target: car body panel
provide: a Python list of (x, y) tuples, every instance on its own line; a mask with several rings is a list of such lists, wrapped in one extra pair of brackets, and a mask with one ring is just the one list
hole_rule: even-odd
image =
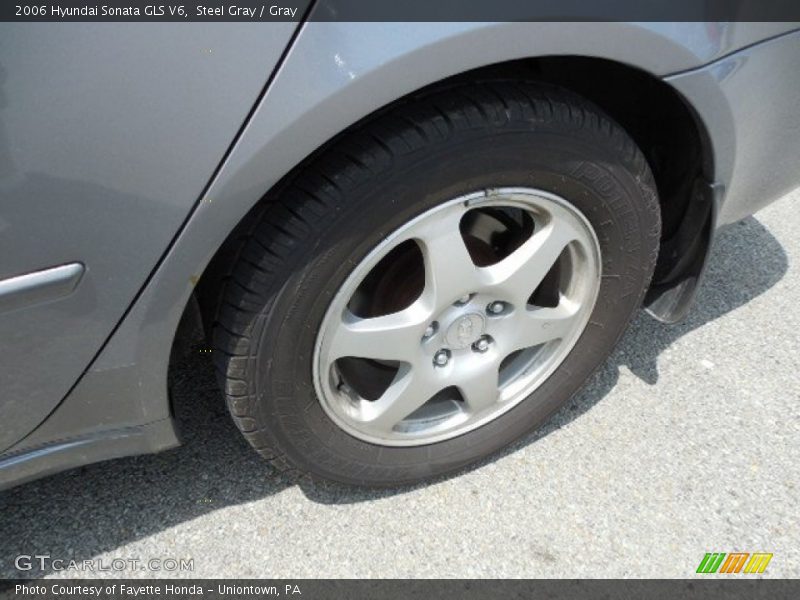
[(741, 51), (707, 66), (664, 79), (685, 97), (704, 124), (713, 143), (714, 151), (715, 179), (726, 189), (719, 211), (718, 225), (724, 225), (746, 217), (797, 186), (800, 173), (800, 121), (797, 108), (800, 95), (800, 77), (796, 76), (800, 62), (800, 33), (793, 32)]
[[(769, 62), (756, 57), (764, 49), (783, 67), (800, 59), (798, 34), (786, 33), (798, 24), (694, 23), (505, 23), (425, 23), (306, 23), (222, 167), (167, 254), (95, 361), (50, 418), (6, 454), (19, 457), (36, 448), (31, 459), (46, 463), (40, 450), (54, 439), (92, 439), (96, 460), (103, 459), (102, 433), (166, 422), (171, 418), (167, 392), (167, 374), (171, 347), (179, 320), (206, 265), (234, 227), (274, 184), (329, 139), (375, 110), (430, 83), (484, 65), (526, 57), (582, 54), (623, 62), (662, 78), (681, 92), (704, 122), (708, 120), (715, 165), (721, 165), (713, 185), (738, 197), (732, 187), (746, 184), (731, 178), (738, 154), (753, 156), (757, 150), (746, 137), (738, 136), (734, 118), (756, 102), (774, 101), (769, 90), (757, 88), (761, 78), (774, 79)], [(735, 76), (719, 76), (720, 65), (736, 64)], [(14, 476), (4, 471), (0, 460), (0, 486), (9, 485)], [(778, 113), (786, 114), (792, 98), (779, 101)], [(778, 35), (773, 41), (747, 46), (762, 37)], [(739, 209), (726, 212), (724, 199), (719, 214), (736, 215)], [(166, 447), (163, 430), (157, 446)], [(36, 470), (26, 467), (27, 477)]]
[(0, 428), (0, 452), (36, 427), (61, 401), (98, 352), (135, 297), (193, 207), (246, 118), (297, 25), (289, 22), (255, 25), (190, 23), (185, 25), (96, 23), (70, 24), (35, 23), (0, 26), (0, 280), (76, 261), (85, 265), (85, 273), (72, 293), (56, 297), (27, 296), (29, 302), (0, 311), (0, 421), (14, 425)]

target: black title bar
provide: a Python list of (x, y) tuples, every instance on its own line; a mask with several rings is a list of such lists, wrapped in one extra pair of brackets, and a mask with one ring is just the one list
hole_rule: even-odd
[(120, 0), (93, 2), (89, 0), (3, 0), (0, 4), (0, 21), (14, 22), (59, 21), (158, 22), (224, 21), (234, 22), (319, 21), (403, 22), (484, 21), (673, 21), (677, 22), (702, 21), (766, 21), (797, 22), (800, 28), (800, 0), (372, 0), (208, 0), (174, 1), (170, 3), (136, 0)]
[(299, 580), (167, 579), (115, 580), (111, 579), (41, 580), (20, 581), (0, 580), (0, 599), (36, 598), (42, 600), (74, 600), (99, 597), (105, 600), (145, 600), (189, 598), (205, 598), (209, 600), (268, 600), (275, 598), (304, 600), (341, 599), (354, 600), (413, 599), (469, 600), (546, 598), (553, 600), (593, 599), (598, 598), (620, 600), (671, 600), (678, 597), (684, 600), (786, 600), (800, 597), (800, 580), (766, 580), (742, 579), (738, 577), (727, 579), (655, 580)]

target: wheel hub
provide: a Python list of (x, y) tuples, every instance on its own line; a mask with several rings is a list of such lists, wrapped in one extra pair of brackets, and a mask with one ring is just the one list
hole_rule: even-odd
[(461, 349), (468, 348), (480, 338), (484, 333), (486, 326), (484, 317), (475, 311), (455, 317), (446, 331), (445, 339), (449, 347), (455, 349)]

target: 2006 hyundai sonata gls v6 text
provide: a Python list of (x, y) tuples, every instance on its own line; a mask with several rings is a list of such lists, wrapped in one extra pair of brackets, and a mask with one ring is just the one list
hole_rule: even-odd
[(398, 485), (454, 471), (489, 455), (540, 425), (575, 393), (612, 350), (634, 314), (642, 306), (661, 321), (678, 321), (690, 308), (715, 232), (800, 184), (797, 100), (800, 95), (800, 34), (795, 23), (306, 23), (126, 23), (3, 23), (0, 30), (0, 482), (4, 487), (89, 462), (170, 448), (179, 443), (168, 392), (168, 374), (188, 346), (211, 348), (222, 394), (238, 428), (254, 449), (280, 470), (358, 485)]

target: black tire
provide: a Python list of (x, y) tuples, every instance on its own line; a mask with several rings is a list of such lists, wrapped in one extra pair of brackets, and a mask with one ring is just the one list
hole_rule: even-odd
[[(241, 245), (225, 284), (213, 334), (216, 366), (231, 414), (248, 442), (278, 469), (356, 485), (397, 485), (452, 472), (493, 453), (542, 424), (557, 409), (566, 403), (613, 349), (642, 300), (655, 265), (660, 233), (660, 213), (653, 176), (640, 150), (622, 128), (588, 101), (560, 89), (527, 82), (489, 82), (457, 86), (411, 99), (350, 132), (286, 180), (263, 200), (263, 211)], [(444, 201), (479, 189), (526, 185), (558, 194), (576, 206), (589, 220), (600, 242), (603, 274), (598, 298), (587, 328), (564, 362), (531, 396), (495, 420), (462, 436), (425, 446), (405, 447), (376, 446), (348, 435), (331, 421), (317, 400), (312, 379), (312, 357), (316, 334), (329, 302), (354, 265), (383, 238), (416, 215)]]

